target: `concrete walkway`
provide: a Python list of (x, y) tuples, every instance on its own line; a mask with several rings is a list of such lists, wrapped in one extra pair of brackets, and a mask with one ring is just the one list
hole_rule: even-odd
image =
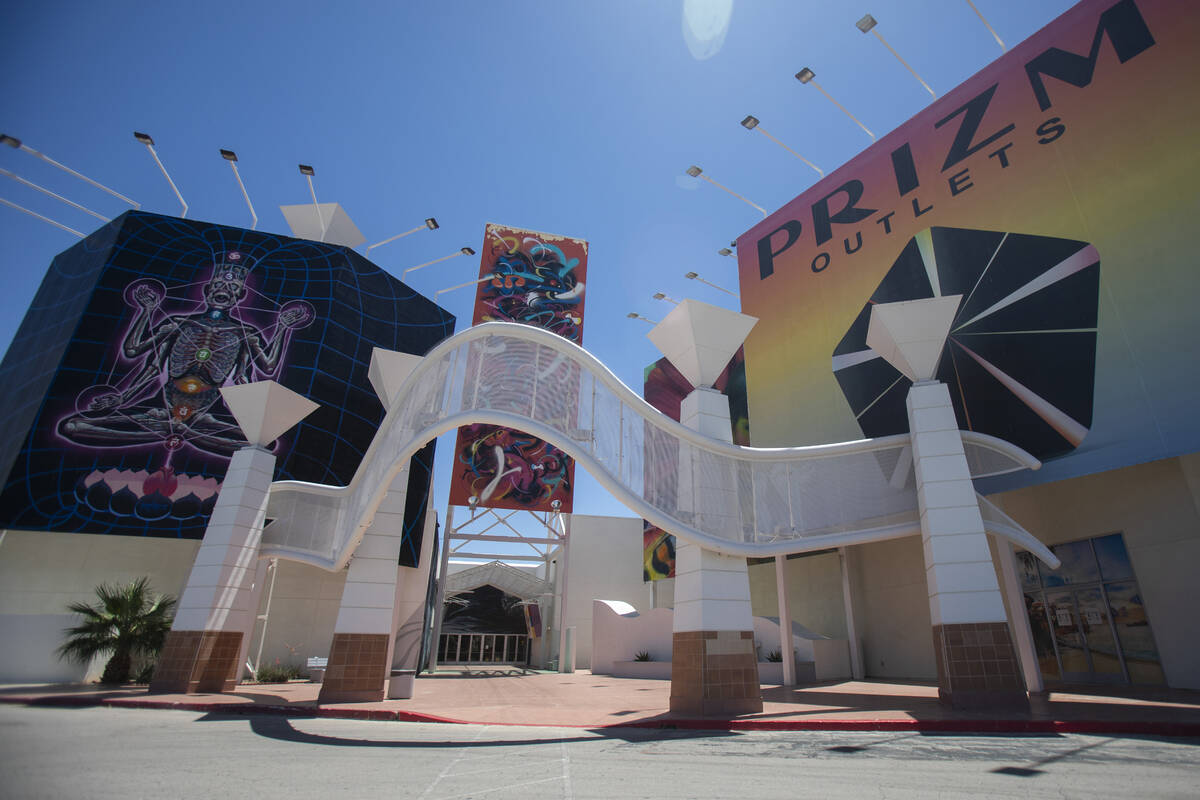
[(61, 706), (106, 706), (369, 719), (598, 728), (620, 726), (737, 730), (900, 730), (1021, 733), (1056, 732), (1200, 736), (1200, 693), (1186, 690), (1078, 687), (1033, 698), (1030, 714), (958, 712), (939, 704), (935, 684), (891, 681), (836, 682), (802, 687), (763, 686), (764, 712), (725, 719), (702, 719), (669, 713), (670, 681), (617, 678), (583, 671), (572, 674), (524, 673), (506, 668), (474, 672), (448, 671), (416, 679), (414, 698), (361, 704), (316, 704), (319, 685), (301, 680), (282, 684), (243, 684), (230, 694), (150, 694), (145, 687), (110, 688), (93, 685), (0, 686), (0, 702)]

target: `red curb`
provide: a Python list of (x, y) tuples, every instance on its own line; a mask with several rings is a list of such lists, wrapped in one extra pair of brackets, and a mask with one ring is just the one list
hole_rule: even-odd
[(35, 707), (59, 707), (68, 708), (101, 707), (186, 711), (244, 715), (267, 715), (297, 717), (456, 724), (501, 725), (515, 727), (565, 727), (599, 730), (623, 728), (670, 730), (757, 731), (900, 731), (976, 734), (1111, 734), (1174, 737), (1200, 737), (1200, 723), (1139, 720), (954, 719), (828, 719), (812, 720), (702, 719), (661, 719), (592, 725), (539, 723), (511, 723), (475, 722), (410, 711), (382, 709), (238, 704), (59, 695), (39, 696), (0, 696), (0, 703), (19, 704)]

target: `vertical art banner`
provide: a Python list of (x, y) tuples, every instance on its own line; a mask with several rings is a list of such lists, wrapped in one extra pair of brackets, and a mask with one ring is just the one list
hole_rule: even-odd
[[(679, 422), (682, 400), (693, 391), (692, 385), (667, 358), (663, 357), (645, 369), (643, 395), (646, 402), (664, 415)], [(712, 387), (729, 397), (732, 442), (736, 445), (749, 446), (749, 435), (744, 352), (740, 347)], [(644, 519), (643, 524), (643, 578), (646, 582), (675, 577), (675, 538)], [(645, 460), (645, 487), (657, 487), (657, 492), (670, 496), (651, 499), (657, 505), (670, 504), (677, 490), (675, 474), (651, 475), (650, 470), (659, 469), (660, 460), (648, 456)], [(669, 446), (669, 438), (652, 425), (645, 425), (647, 452), (661, 451)]]
[[(494, 321), (514, 322), (547, 329), (579, 345), (582, 338), (588, 246), (587, 241), (488, 223), (485, 230), (473, 324)], [(459, 428), (449, 501), (453, 505), (469, 505), (469, 498), (477, 497), (479, 506), (548, 512), (556, 499), (562, 512), (571, 512), (574, 462), (554, 446), (519, 431), (495, 425), (477, 424)], [(508, 370), (500, 366), (492, 372), (481, 371), (477, 389), (485, 397), (489, 390), (501, 391)], [(538, 409), (574, 406), (563, 399), (537, 397)], [(557, 364), (549, 363), (536, 368), (555, 369)], [(499, 360), (488, 358), (488, 362), (499, 364)]]

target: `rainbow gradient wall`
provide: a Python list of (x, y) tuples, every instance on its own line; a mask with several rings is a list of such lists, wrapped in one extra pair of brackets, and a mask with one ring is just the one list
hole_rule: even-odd
[[(1021, 407), (1006, 431), (1031, 435), (1058, 411), (1069, 434), (1044, 449), (1041, 472), (998, 479), (987, 490), (1084, 474), (1200, 450), (1200, 308), (1200, 278), (1195, 231), (1200, 202), (1200, 104), (1198, 100), (1200, 16), (1194, 4), (1165, 0), (1085, 0), (738, 238), (742, 310), (761, 319), (745, 344), (750, 421), (757, 446), (799, 445), (876, 436), (896, 420), (867, 422), (873, 412), (867, 382), (847, 380), (846, 365), (858, 365), (854, 339), (869, 303), (929, 296), (949, 284), (966, 298), (938, 375), (952, 386), (963, 428), (987, 429), (980, 419)], [(908, 387), (889, 384), (877, 374), (878, 403), (892, 404)], [(1014, 257), (1018, 243), (1034, 255)], [(1020, 417), (1038, 403), (1048, 408)]]

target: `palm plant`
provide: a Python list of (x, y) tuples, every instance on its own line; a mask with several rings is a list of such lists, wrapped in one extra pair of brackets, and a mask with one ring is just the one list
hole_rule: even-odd
[(135, 657), (155, 657), (161, 649), (171, 626), (176, 599), (170, 596), (152, 595), (147, 576), (123, 585), (102, 584), (95, 589), (99, 602), (95, 604), (72, 603), (67, 608), (83, 617), (80, 624), (63, 630), (68, 639), (56, 650), (59, 658), (86, 664), (94, 657), (111, 653), (100, 680), (104, 683), (123, 683), (128, 681)]

